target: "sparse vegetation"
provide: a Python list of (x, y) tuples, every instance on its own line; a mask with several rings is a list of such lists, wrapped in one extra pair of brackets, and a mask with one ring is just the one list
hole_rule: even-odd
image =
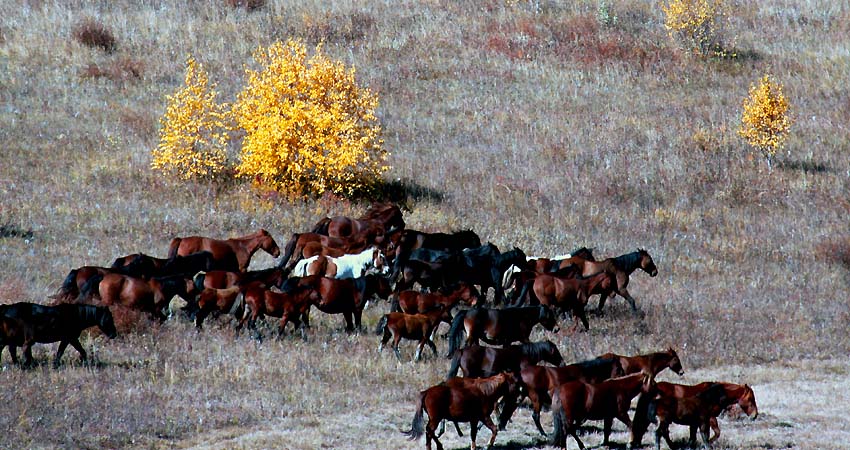
[[(0, 302), (46, 301), (72, 267), (107, 264), (118, 256), (140, 251), (163, 258), (170, 238), (179, 235), (237, 236), (263, 225), (277, 239), (308, 229), (324, 214), (360, 215), (364, 206), (329, 193), (315, 200), (293, 202), (237, 184), (223, 192), (206, 183), (186, 183), (150, 170), (150, 150), (158, 145), (157, 122), (168, 104), (165, 96), (182, 88), (185, 54), (202, 59), (222, 99), (235, 99), (245, 84), (243, 67), (257, 47), (294, 37), (313, 44), (327, 35), (322, 53), (357, 70), (357, 79), (380, 96), (379, 116), (387, 151), (386, 187), (412, 209), (404, 217), (409, 227), (433, 232), (469, 228), (505, 249), (517, 245), (529, 254), (556, 255), (587, 244), (600, 256), (618, 255), (640, 246), (650, 249), (660, 272), (655, 279), (637, 272), (629, 287), (645, 317), (633, 316), (623, 299), (608, 300), (605, 317), (591, 319), (591, 332), (555, 335), (534, 332), (533, 339), (551, 338), (569, 362), (609, 351), (626, 354), (676, 347), (686, 369), (682, 382), (722, 379), (753, 384), (761, 412), (756, 422), (724, 418), (718, 448), (835, 448), (848, 441), (846, 374), (850, 349), (848, 294), (847, 175), (850, 170), (850, 95), (844, 85), (850, 72), (839, 46), (846, 44), (848, 11), (816, 2), (749, 2), (725, 25), (738, 46), (759, 57), (697, 61), (685, 57), (668, 38), (657, 3), (606, 1), (618, 21), (603, 27), (597, 17), (599, 2), (363, 2), (275, 1), (250, 15), (223, 2), (64, 2), (0, 1), (0, 225)], [(419, 364), (398, 364), (392, 354), (377, 355), (378, 338), (371, 334), (345, 335), (341, 319), (313, 312), (307, 341), (294, 338), (257, 342), (233, 333), (231, 322), (210, 320), (200, 335), (186, 322), (143, 323), (111, 342), (94, 333), (82, 342), (96, 363), (80, 368), (71, 354), (57, 372), (48, 367), (56, 345), (37, 346), (38, 368), (24, 373), (10, 364), (6, 350), (0, 363), (1, 448), (85, 447), (346, 448), (423, 448), (397, 432), (410, 424), (415, 394), (445, 377), (446, 360), (430, 358)], [(793, 150), (769, 176), (741, 156), (748, 148), (735, 132), (743, 88), (767, 72), (777, 74), (794, 100), (795, 125), (785, 144)], [(75, 25), (94, 16), (120, 39), (112, 55), (71, 42)], [(522, 408), (495, 443), (508, 447), (542, 446), (526, 410)], [(79, 77), (91, 63), (103, 70), (124, 56), (139, 62), (142, 76), (117, 83), (107, 76)], [(365, 311), (363, 324), (371, 330), (388, 306), (378, 302)], [(448, 448), (468, 448), (468, 437), (456, 438), (450, 424), (444, 438)], [(252, 268), (271, 267), (271, 257), (258, 253)], [(627, 441), (625, 429), (615, 424), (614, 443)], [(687, 430), (674, 430), (674, 440), (686, 440)], [(584, 441), (597, 446), (602, 436), (593, 434)]]
[(791, 121), (789, 114), (789, 103), (783, 92), (783, 86), (772, 79), (769, 75), (765, 75), (755, 84), (750, 87), (749, 94), (743, 101), (742, 122), (738, 130), (738, 134), (745, 139), (751, 147), (761, 152), (770, 164), (778, 149), (783, 147), (788, 137)]
[(108, 53), (112, 53), (116, 48), (116, 40), (111, 31), (100, 22), (91, 18), (86, 18), (79, 23), (73, 30), (73, 37), (79, 42), (91, 48), (99, 48)]
[(675, 39), (687, 50), (702, 56), (707, 56), (718, 53), (722, 53), (721, 28), (726, 15), (726, 6), (722, 0), (670, 0), (662, 4), (662, 9), (665, 14), (665, 25), (671, 37)]

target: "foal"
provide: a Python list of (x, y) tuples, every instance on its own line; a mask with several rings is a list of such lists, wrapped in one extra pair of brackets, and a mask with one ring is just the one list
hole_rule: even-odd
[(385, 314), (380, 320), (375, 334), (383, 335), (378, 351), (382, 352), (383, 346), (393, 337), (392, 347), (400, 362), (401, 357), (398, 347), (399, 343), (402, 338), (410, 340), (420, 340), (414, 359), (419, 360), (426, 344), (431, 348), (436, 356), (437, 352), (436, 347), (432, 339), (441, 321), (450, 323), (452, 319), (450, 310), (439, 305), (433, 309), (422, 314), (409, 314), (398, 312)]

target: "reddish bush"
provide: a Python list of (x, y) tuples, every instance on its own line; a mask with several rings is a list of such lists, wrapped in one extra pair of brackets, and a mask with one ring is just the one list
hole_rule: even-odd
[(91, 48), (99, 48), (111, 54), (116, 48), (116, 41), (111, 31), (102, 24), (94, 19), (89, 18), (84, 20), (76, 26), (73, 32), (74, 38), (79, 42)]

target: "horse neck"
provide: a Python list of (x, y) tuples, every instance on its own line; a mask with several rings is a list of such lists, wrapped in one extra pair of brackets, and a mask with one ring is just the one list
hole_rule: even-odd
[(611, 265), (616, 269), (623, 271), (628, 275), (629, 275), (639, 268), (641, 259), (639, 252), (635, 252), (627, 254), (621, 256), (609, 259)]
[(737, 402), (741, 401), (746, 394), (748, 390), (742, 385), (735, 384), (731, 383), (718, 383), (723, 386), (727, 396), (734, 399)]
[(233, 243), (235, 248), (247, 255), (249, 259), (259, 250), (261, 241), (263, 237), (262, 233), (258, 233), (251, 236), (239, 238), (230, 239), (229, 241)]
[(504, 377), (504, 375), (497, 375), (492, 377), (481, 380), (477, 386), (481, 392), (482, 396), (488, 399), (494, 399), (502, 395), (504, 389), (507, 385), (507, 381)]
[(621, 382), (620, 386), (623, 391), (633, 396), (640, 392), (643, 386), (644, 382), (644, 375), (641, 371), (640, 373), (629, 375), (619, 379)]

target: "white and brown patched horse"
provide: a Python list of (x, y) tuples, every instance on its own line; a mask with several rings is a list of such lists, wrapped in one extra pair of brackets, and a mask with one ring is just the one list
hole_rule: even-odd
[(372, 247), (356, 254), (351, 254), (335, 257), (317, 255), (298, 262), (291, 275), (302, 277), (312, 275), (320, 275), (337, 279), (358, 278), (363, 276), (369, 271), (374, 271), (381, 274), (386, 274), (389, 269), (385, 256), (378, 247)]

